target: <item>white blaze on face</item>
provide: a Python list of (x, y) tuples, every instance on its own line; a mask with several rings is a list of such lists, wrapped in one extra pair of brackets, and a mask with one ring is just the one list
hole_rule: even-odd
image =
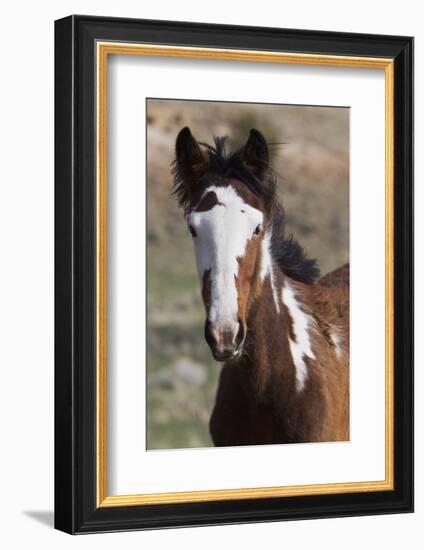
[(208, 318), (211, 323), (222, 328), (232, 329), (238, 322), (238, 307), (236, 281), (239, 265), (237, 259), (244, 256), (247, 242), (253, 235), (257, 226), (263, 223), (263, 216), (262, 212), (245, 203), (232, 187), (223, 187), (211, 186), (205, 190), (202, 198), (211, 192), (215, 193), (219, 202), (209, 210), (197, 212), (193, 209), (188, 216), (188, 223), (195, 231), (196, 235), (193, 240), (195, 249), (197, 267), (201, 283), (205, 272), (210, 270), (211, 296), (211, 303)]
[(312, 317), (303, 311), (300, 303), (294, 289), (286, 282), (285, 282), (282, 294), (283, 301), (287, 307), (293, 323), (293, 330), (295, 341), (289, 337), (289, 343), (296, 374), (296, 387), (299, 392), (303, 389), (308, 375), (307, 366), (304, 360), (305, 356), (315, 360), (315, 355), (311, 348), (310, 331), (313, 325), (313, 321)]

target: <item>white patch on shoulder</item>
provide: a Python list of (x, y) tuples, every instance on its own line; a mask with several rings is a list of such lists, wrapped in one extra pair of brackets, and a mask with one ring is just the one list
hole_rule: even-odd
[(315, 355), (312, 350), (309, 330), (313, 325), (313, 321), (310, 315), (306, 313), (302, 310), (294, 289), (285, 281), (282, 293), (282, 298), (287, 307), (292, 319), (295, 342), (289, 336), (289, 344), (292, 355), (296, 373), (296, 388), (298, 392), (304, 388), (308, 373), (306, 364), (303, 358), (306, 356), (315, 360)]
[(238, 322), (238, 299), (235, 279), (238, 273), (239, 264), (237, 259), (244, 256), (247, 242), (252, 236), (256, 227), (263, 222), (263, 213), (244, 202), (232, 187), (209, 186), (204, 192), (200, 200), (208, 193), (214, 192), (220, 202), (207, 211), (191, 211), (187, 221), (195, 230), (197, 236), (193, 239), (195, 251), (197, 267), (201, 283), (206, 270), (210, 270), (211, 290), (211, 304), (209, 312), (209, 321), (224, 327), (231, 327)]
[(337, 328), (333, 328), (333, 330), (330, 334), (330, 337), (333, 343), (337, 357), (341, 357), (343, 353), (343, 340), (342, 336)]
[(278, 293), (275, 285), (273, 263), (272, 255), (271, 250), (271, 239), (272, 235), (270, 233), (266, 233), (263, 239), (262, 244), (262, 250), (260, 278), (263, 282), (267, 276), (269, 276), (275, 305), (278, 314), (280, 310)]

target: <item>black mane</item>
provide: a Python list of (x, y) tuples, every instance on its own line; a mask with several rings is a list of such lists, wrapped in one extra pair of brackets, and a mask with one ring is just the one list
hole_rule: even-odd
[[(242, 157), (244, 148), (228, 153), (226, 147), (226, 137), (214, 137), (214, 146), (204, 143), (200, 143), (207, 153), (208, 161), (208, 171), (198, 179), (199, 185), (205, 184), (216, 176), (223, 179), (234, 178), (244, 183), (251, 192), (263, 199), (265, 204), (269, 205), (270, 217), (272, 230), (271, 249), (272, 256), (276, 264), (284, 274), (297, 281), (308, 284), (315, 282), (321, 275), (315, 259), (308, 258), (304, 249), (291, 234), (286, 238), (285, 231), (285, 219), (284, 210), (276, 194), (276, 173), (267, 161), (256, 159), (260, 165), (263, 176), (259, 179), (246, 165)], [(182, 207), (187, 211), (190, 201), (190, 196), (185, 185), (184, 172), (175, 160), (173, 164), (174, 186), (174, 194)]]
[(308, 258), (304, 249), (292, 235), (285, 236), (285, 222), (284, 209), (276, 196), (272, 216), (272, 231), (271, 248), (272, 256), (275, 262), (284, 274), (297, 281), (308, 284), (314, 283), (320, 276), (320, 272), (316, 259)]
[[(205, 184), (214, 177), (223, 178), (236, 178), (242, 182), (256, 195), (270, 202), (274, 199), (276, 185), (275, 174), (267, 162), (263, 167), (267, 174), (266, 181), (261, 181), (250, 171), (246, 167), (242, 159), (242, 148), (228, 154), (226, 146), (227, 137), (214, 137), (214, 146), (201, 142), (200, 144), (206, 151), (208, 158), (208, 170), (198, 181), (199, 185)], [(176, 197), (181, 207), (186, 211), (190, 205), (190, 196), (185, 182), (186, 174), (184, 167), (175, 160), (172, 164), (172, 172), (174, 176), (174, 189), (173, 193)]]
[(266, 202), (274, 200), (276, 189), (276, 180), (275, 173), (270, 166), (268, 162), (261, 162), (261, 167), (265, 174), (265, 178), (261, 181), (248, 169), (243, 161), (242, 156), (243, 147), (229, 154), (228, 155), (226, 145), (227, 137), (214, 137), (214, 146), (204, 143), (200, 143), (208, 151), (209, 169), (209, 174), (225, 178), (235, 178), (243, 182), (248, 188), (252, 192), (259, 197), (263, 198)]

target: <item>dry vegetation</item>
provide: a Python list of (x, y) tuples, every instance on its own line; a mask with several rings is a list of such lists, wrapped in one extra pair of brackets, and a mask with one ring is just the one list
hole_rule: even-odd
[(175, 138), (181, 127), (188, 125), (197, 139), (210, 143), (215, 135), (228, 135), (230, 146), (238, 146), (244, 142), (251, 127), (255, 127), (263, 133), (270, 143), (280, 143), (272, 147), (272, 164), (279, 175), (278, 192), (286, 211), (288, 232), (293, 233), (311, 256), (317, 258), (323, 275), (348, 260), (349, 140), (349, 110), (338, 108), (150, 100), (148, 104), (148, 156), (147, 179), (148, 219), (148, 412), (148, 449), (211, 446), (207, 425), (213, 402), (220, 366), (214, 362), (203, 340), (204, 314), (190, 236), (176, 202), (170, 195), (172, 188), (170, 165), (173, 159)]

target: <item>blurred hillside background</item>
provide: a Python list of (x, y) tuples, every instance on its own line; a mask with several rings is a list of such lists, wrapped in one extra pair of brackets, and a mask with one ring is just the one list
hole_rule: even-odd
[(349, 225), (349, 110), (345, 108), (157, 100), (147, 100), (147, 285), (148, 291), (147, 332), (147, 449), (182, 448), (212, 446), (207, 426), (213, 405), (221, 365), (214, 361), (202, 335), (205, 317), (191, 239), (182, 214), (171, 194), (172, 188), (171, 163), (174, 158), (175, 138), (182, 127), (189, 126), (197, 140), (212, 143), (214, 136), (228, 135), (228, 145), (236, 147), (245, 143), (250, 128), (255, 127), (271, 142), (284, 142), (272, 150), (272, 164), (279, 175), (278, 192), (286, 212), (288, 233), (293, 233), (311, 257), (317, 258), (322, 275), (348, 261)]

